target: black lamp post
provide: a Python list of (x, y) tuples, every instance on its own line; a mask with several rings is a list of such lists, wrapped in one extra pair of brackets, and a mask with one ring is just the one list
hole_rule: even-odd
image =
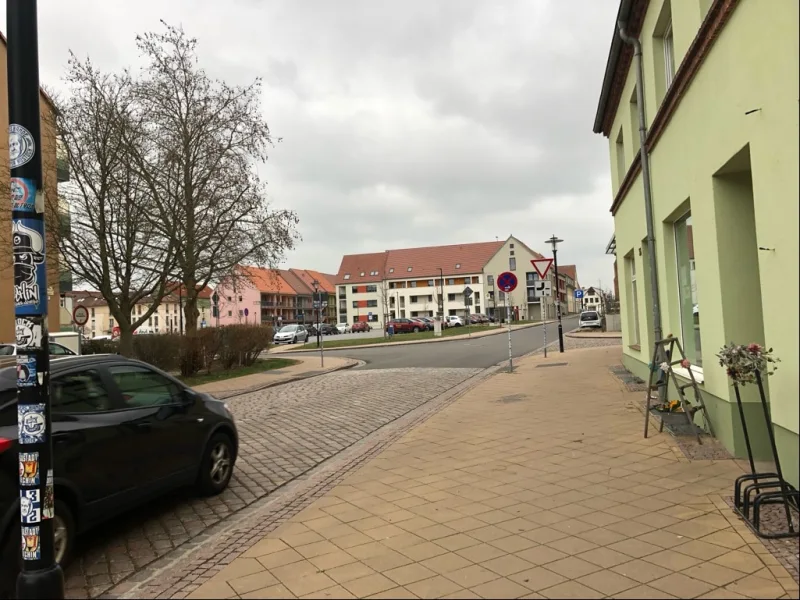
[[(54, 534), (59, 517), (55, 511), (51, 406), (50, 397), (49, 339), (47, 324), (48, 310), (45, 216), (41, 147), (37, 9), (36, 0), (7, 0), (7, 68), (9, 115), (9, 148), (14, 286), (18, 424), (21, 570), (17, 580), (16, 598), (64, 598), (63, 573), (57, 562)], [(3, 563), (3, 569), (12, 567)]]
[(444, 323), (443, 322), (444, 318), (444, 286), (443, 269), (439, 267), (440, 277), (440, 282), (439, 305), (439, 312), (440, 322)]
[(320, 350), (321, 367), (324, 367), (324, 346), (322, 339), (320, 312), (322, 307), (321, 296), (319, 292), (320, 282), (315, 279), (312, 283), (314, 291), (314, 296), (316, 305), (317, 339), (317, 345)]
[(559, 286), (558, 266), (557, 259), (557, 245), (565, 240), (563, 240), (554, 235), (549, 239), (544, 242), (551, 244), (553, 256), (553, 263), (555, 282), (555, 293), (557, 313), (559, 348), (560, 353), (564, 353), (564, 346), (560, 297)]

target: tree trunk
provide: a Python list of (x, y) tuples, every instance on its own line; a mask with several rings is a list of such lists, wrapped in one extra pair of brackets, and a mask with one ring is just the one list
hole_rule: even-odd
[(197, 323), (199, 315), (199, 311), (197, 307), (197, 296), (193, 298), (187, 298), (184, 302), (184, 321), (185, 331), (187, 335), (191, 335), (197, 332), (198, 325)]
[(120, 354), (126, 357), (133, 357), (133, 333), (130, 324), (119, 323), (120, 332), (119, 351)]

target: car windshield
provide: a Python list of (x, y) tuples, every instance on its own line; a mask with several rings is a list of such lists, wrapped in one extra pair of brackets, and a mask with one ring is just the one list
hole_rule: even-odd
[(279, 332), (284, 333), (293, 332), (297, 330), (297, 325), (287, 325), (282, 327), (279, 331)]
[(15, 347), (12, 345), (0, 345), (0, 356), (10, 356), (14, 355), (14, 351)]
[(580, 319), (581, 320), (586, 321), (597, 320), (598, 317), (596, 312), (586, 312), (581, 314)]

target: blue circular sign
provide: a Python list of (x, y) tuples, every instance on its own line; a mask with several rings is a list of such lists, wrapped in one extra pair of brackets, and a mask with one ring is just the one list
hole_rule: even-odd
[(499, 289), (506, 293), (511, 292), (517, 287), (518, 282), (517, 278), (513, 273), (509, 272), (504, 272), (499, 275), (497, 279), (497, 285)]

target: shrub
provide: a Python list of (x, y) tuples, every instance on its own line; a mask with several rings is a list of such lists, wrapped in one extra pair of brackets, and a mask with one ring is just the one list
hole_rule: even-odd
[(176, 333), (163, 333), (165, 334), (139, 335), (133, 336), (133, 354), (134, 358), (150, 364), (162, 370), (169, 372), (177, 370), (181, 361), (182, 336)]
[(223, 328), (221, 332), (221, 350), (219, 354), (221, 364), (226, 370), (238, 365), (245, 366), (252, 365), (261, 353), (268, 348), (272, 335), (272, 330), (271, 326), (253, 325), (236, 325)]
[(84, 339), (81, 346), (81, 354), (117, 354), (119, 351), (119, 343), (108, 339), (92, 340), (88, 340)]

